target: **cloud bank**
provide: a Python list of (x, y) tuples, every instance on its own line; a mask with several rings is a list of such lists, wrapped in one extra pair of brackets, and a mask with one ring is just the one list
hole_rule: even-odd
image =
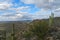
[(20, 0), (26, 4), (33, 4), (40, 8), (52, 9), (60, 8), (60, 0)]
[[(55, 16), (60, 16), (59, 14), (60, 12), (59, 11), (60, 11), (60, 0), (20, 0), (21, 2), (24, 3), (26, 6), (23, 5), (22, 3), (21, 5), (23, 5), (23, 6), (20, 6), (20, 5), (16, 4), (13, 3), (14, 0), (0, 0), (0, 21), (19, 21), (20, 20), (46, 19), (46, 18), (49, 18), (50, 15), (51, 15), (51, 12), (50, 11), (52, 10), (52, 11), (54, 11), (55, 14)], [(33, 9), (32, 8), (35, 8), (33, 6), (28, 6), (28, 5), (32, 5), (32, 4), (35, 5), (35, 7), (39, 8), (39, 10), (37, 12), (34, 11), (35, 13), (32, 13), (30, 14), (31, 10), (33, 12)], [(15, 6), (18, 6), (18, 7), (15, 7)], [(28, 11), (30, 11), (29, 13)], [(22, 10), (24, 10), (22, 11)], [(16, 3), (16, 2), (15, 2)], [(20, 2), (19, 2), (20, 3)], [(31, 7), (32, 7), (32, 8)], [(24, 11), (24, 12), (23, 12)], [(58, 14), (57, 13), (58, 13)]]

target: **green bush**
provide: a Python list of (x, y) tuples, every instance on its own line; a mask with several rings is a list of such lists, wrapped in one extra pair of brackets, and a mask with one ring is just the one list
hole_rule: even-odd
[(29, 24), (29, 31), (24, 33), (26, 35), (24, 36), (28, 38), (29, 36), (29, 38), (35, 35), (39, 38), (36, 39), (40, 40), (43, 40), (48, 30), (48, 23), (45, 21), (35, 21), (37, 22), (33, 22)]

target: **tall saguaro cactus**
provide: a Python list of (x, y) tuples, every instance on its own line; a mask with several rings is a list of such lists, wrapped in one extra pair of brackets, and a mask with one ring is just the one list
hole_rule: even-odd
[(54, 18), (54, 13), (51, 13), (51, 15), (49, 19), (49, 26), (50, 28), (53, 24)]
[(14, 23), (12, 29), (12, 35), (11, 33), (12, 39), (13, 40), (15, 40), (14, 34), (15, 36), (14, 27)]

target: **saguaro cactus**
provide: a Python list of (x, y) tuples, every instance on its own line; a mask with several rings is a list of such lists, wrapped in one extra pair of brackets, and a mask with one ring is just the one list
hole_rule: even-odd
[(54, 17), (54, 13), (51, 13), (51, 15), (49, 19), (49, 26), (51, 27), (53, 25)]
[(11, 33), (12, 39), (13, 40), (15, 40), (14, 34), (15, 36), (14, 27), (14, 23), (12, 29), (12, 35)]

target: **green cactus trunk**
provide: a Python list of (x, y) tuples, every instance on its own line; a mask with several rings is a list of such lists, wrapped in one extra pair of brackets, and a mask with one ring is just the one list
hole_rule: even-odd
[(50, 28), (53, 24), (54, 20), (54, 13), (51, 13), (51, 15), (49, 19), (49, 26)]
[(13, 23), (12, 32), (11, 37), (12, 35), (12, 40), (15, 40), (15, 35), (14, 37), (15, 34), (14, 29), (14, 25)]

